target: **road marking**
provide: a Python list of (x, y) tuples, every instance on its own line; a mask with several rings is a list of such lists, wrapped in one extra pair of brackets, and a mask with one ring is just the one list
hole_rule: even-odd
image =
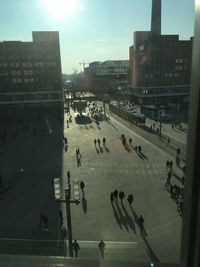
[[(137, 247), (137, 242), (130, 242), (110, 241), (106, 241), (104, 240), (105, 245), (106, 243), (106, 248), (115, 249), (122, 249), (120, 248), (127, 249), (136, 249)], [(98, 248), (98, 245), (100, 241), (88, 240), (78, 240), (78, 242), (81, 248)], [(0, 241), (17, 241), (34, 242), (59, 242), (62, 240), (46, 240), (28, 239), (20, 239), (4, 238), (0, 238)], [(66, 240), (68, 246), (68, 240)]]

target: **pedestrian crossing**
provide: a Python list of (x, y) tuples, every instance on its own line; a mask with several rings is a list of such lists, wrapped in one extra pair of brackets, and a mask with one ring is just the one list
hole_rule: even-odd
[(88, 162), (87, 165), (87, 169), (92, 170), (91, 175), (97, 177), (115, 177), (115, 178), (123, 176), (124, 177), (134, 178), (134, 179), (137, 184), (137, 180), (140, 184), (143, 182), (149, 181), (152, 183), (159, 181), (163, 181), (163, 183), (166, 177), (165, 167), (164, 169), (162, 165), (156, 163), (152, 164), (146, 163), (147, 164), (131, 163), (119, 163), (113, 162), (115, 163), (109, 162), (99, 162), (93, 161), (95, 162)]

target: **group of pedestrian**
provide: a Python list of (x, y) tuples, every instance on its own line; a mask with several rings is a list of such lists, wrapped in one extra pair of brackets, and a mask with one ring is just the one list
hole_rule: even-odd
[(166, 171), (170, 171), (168, 170), (172, 171), (173, 167), (173, 161), (171, 160), (169, 161), (168, 159), (166, 162)]
[[(101, 142), (100, 138), (99, 137), (98, 139), (94, 139), (94, 144), (96, 147), (97, 143), (100, 148)], [(106, 138), (104, 137), (103, 136), (102, 141), (102, 142), (105, 147), (106, 143)]]
[[(179, 186), (175, 185), (172, 185), (171, 181), (172, 173), (173, 161), (171, 160), (167, 160), (166, 165), (167, 177), (165, 185), (165, 189), (170, 193), (170, 197), (175, 200), (175, 201), (177, 205), (177, 211), (178, 211), (180, 215), (182, 215), (183, 209), (183, 203), (184, 189)], [(177, 149), (177, 156), (180, 156), (180, 149)]]
[[(117, 201), (118, 201), (118, 196), (121, 201), (122, 202), (124, 198), (125, 200), (125, 195), (124, 191), (117, 192), (119, 191), (116, 189), (114, 191), (110, 193), (110, 200), (112, 204), (114, 200)], [(127, 200), (130, 206), (132, 204), (133, 200), (133, 195), (132, 193), (128, 194), (127, 199)]]

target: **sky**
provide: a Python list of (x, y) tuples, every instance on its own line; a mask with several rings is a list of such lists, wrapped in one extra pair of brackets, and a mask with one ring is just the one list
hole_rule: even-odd
[[(129, 59), (129, 48), (133, 43), (133, 31), (146, 31), (150, 30), (151, 20), (151, 8), (152, 0), (0, 0), (1, 5), (0, 12), (0, 41), (13, 40), (28, 41), (32, 41), (32, 31), (59, 31), (62, 69), (62, 73), (70, 73), (83, 71), (83, 61), (87, 64), (94, 61), (117, 60)], [(181, 39), (188, 39), (193, 36), (194, 24), (194, 4), (195, 0), (162, 0), (162, 34), (179, 34)]]

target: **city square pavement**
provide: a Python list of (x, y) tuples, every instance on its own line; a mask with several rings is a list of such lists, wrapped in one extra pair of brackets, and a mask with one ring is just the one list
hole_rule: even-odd
[[(53, 177), (61, 177), (62, 147), (63, 126), (54, 115), (50, 114), (43, 115), (39, 112), (38, 115), (33, 121), (26, 123), (16, 122), (8, 123), (4, 125), (5, 132), (1, 130), (1, 136), (6, 133), (5, 143), (1, 142), (0, 153), (0, 169), (5, 190), (1, 190), (0, 199), (0, 208), (1, 212), (0, 221), (0, 248), (1, 253), (7, 252), (14, 253), (25, 253), (29, 254), (40, 253), (45, 256), (47, 253), (58, 254), (57, 246), (52, 243), (41, 243), (39, 247), (37, 240), (56, 240), (60, 239), (59, 221), (58, 214), (60, 206), (55, 200), (54, 197), (52, 182)], [(40, 216), (41, 212), (46, 213), (49, 220), (49, 233), (39, 228)], [(34, 238), (35, 242), (29, 242)]]
[[(74, 118), (77, 114), (73, 113), (73, 121), (68, 129), (65, 124), (64, 134), (68, 139), (68, 150), (63, 153), (63, 188), (67, 187), (67, 181), (66, 174), (69, 169), (71, 176), (71, 183), (77, 179), (83, 180), (86, 186), (84, 199), (81, 192), (81, 202), (78, 206), (75, 204), (71, 204), (71, 208), (73, 232), (73, 239), (78, 239), (83, 246), (88, 240), (95, 241), (101, 240), (121, 242), (121, 253), (126, 257), (136, 261), (147, 262), (151, 259), (162, 262), (179, 262), (180, 250), (181, 228), (182, 219), (178, 214), (175, 203), (170, 197), (168, 192), (164, 190), (164, 186), (166, 179), (166, 161), (174, 158), (164, 151), (126, 127), (122, 122), (111, 116), (109, 122), (102, 121), (98, 127), (94, 122), (91, 127), (88, 125), (78, 125), (74, 123)], [(130, 193), (133, 193), (134, 201), (131, 208), (126, 199), (121, 204), (120, 199), (111, 206), (110, 197), (110, 193), (116, 189), (124, 191), (126, 196)], [(142, 146), (143, 157), (140, 157), (132, 147), (130, 151), (125, 150), (120, 139), (122, 133), (129, 139), (131, 137), (133, 141), (133, 146), (138, 145)], [(141, 237), (139, 228), (137, 224), (137, 217), (142, 214), (145, 220), (144, 226), (148, 235), (145, 239)], [(123, 249), (124, 242), (133, 242), (135, 245), (133, 250)], [(81, 166), (77, 166), (76, 150), (79, 146), (81, 157)], [(100, 147), (94, 145), (94, 139), (101, 138), (101, 143)], [(180, 182), (172, 177), (172, 184), (180, 185)], [(102, 144), (102, 137), (106, 137), (106, 148)], [(84, 248), (80, 253), (80, 257), (85, 257)], [(175, 172), (181, 175), (181, 171), (175, 168)], [(65, 216), (65, 208), (63, 204), (63, 212)], [(68, 118), (65, 114), (65, 123)]]
[[(60, 239), (59, 221), (58, 212), (61, 205), (54, 200), (52, 181), (53, 177), (62, 177), (63, 198), (64, 190), (67, 185), (67, 170), (71, 172), (71, 183), (78, 178), (85, 182), (85, 195), (83, 199), (81, 191), (81, 201), (79, 205), (71, 204), (73, 239), (78, 239), (81, 249), (79, 255), (83, 258), (89, 257), (94, 258), (99, 257), (97, 245), (102, 238), (108, 246), (104, 256), (110, 259), (125, 259), (138, 262), (147, 262), (151, 259), (162, 262), (179, 262), (181, 230), (181, 218), (177, 212), (175, 203), (170, 197), (168, 192), (163, 189), (166, 178), (166, 160), (175, 160), (172, 156), (137, 134), (129, 128), (127, 124), (113, 116), (109, 122), (101, 122), (99, 127), (94, 123), (90, 125), (76, 125), (75, 120), (76, 113), (72, 113), (73, 121), (67, 129), (66, 121), (70, 117), (65, 115), (64, 133), (68, 140), (68, 148), (66, 152), (62, 142), (62, 126), (55, 116), (46, 114), (41, 120), (35, 121), (30, 129), (21, 129), (9, 133), (5, 144), (1, 146), (1, 169), (4, 185), (10, 188), (0, 195), (0, 207), (1, 211), (0, 228), (0, 241), (1, 253), (9, 252), (9, 246), (6, 242), (12, 241), (16, 253), (54, 255), (63, 253), (60, 243), (55, 242)], [(126, 195), (133, 192), (134, 200), (131, 208), (126, 200), (115, 202), (111, 206), (110, 197), (110, 192), (116, 189), (124, 191)], [(129, 152), (123, 148), (120, 138), (121, 134), (133, 139), (133, 146), (142, 145), (143, 158), (139, 156), (132, 147)], [(49, 220), (49, 233), (38, 228), (40, 211), (47, 213)], [(137, 223), (137, 217), (142, 214), (145, 220), (144, 226), (148, 236), (142, 238)], [(102, 139), (104, 135), (107, 140), (104, 148), (101, 141), (101, 147), (95, 148), (93, 140), (98, 138)], [(76, 150), (79, 146), (81, 157), (81, 166), (77, 167)], [(67, 229), (66, 220), (65, 203), (61, 204), (64, 217), (64, 224)], [(116, 248), (109, 248), (109, 242), (115, 242)], [(179, 185), (179, 181), (172, 178), (172, 183)], [(36, 129), (37, 134), (33, 135), (32, 127)], [(181, 171), (175, 168), (176, 173), (181, 175)], [(45, 128), (45, 135), (40, 129)]]

